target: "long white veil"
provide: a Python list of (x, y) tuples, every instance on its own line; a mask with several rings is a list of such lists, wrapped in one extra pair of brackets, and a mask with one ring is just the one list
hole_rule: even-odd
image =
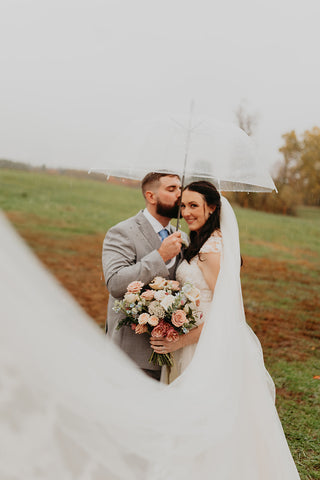
[(240, 281), (240, 252), (237, 222), (228, 200), (222, 199), (221, 224), (223, 247), (220, 272), (210, 313), (204, 328), (193, 360), (187, 370), (169, 386), (154, 381), (139, 371), (123, 353), (109, 341), (94, 323), (44, 269), (2, 217), (0, 242), (1, 286), (0, 316), (1, 320), (0, 353), (0, 479), (47, 480), (110, 480), (161, 480), (200, 479), (283, 480), (299, 478), (284, 436), (274, 404), (274, 385), (265, 369), (260, 343), (245, 322)]

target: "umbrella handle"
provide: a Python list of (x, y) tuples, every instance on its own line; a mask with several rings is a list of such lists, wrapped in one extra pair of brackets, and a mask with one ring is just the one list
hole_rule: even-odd
[(179, 229), (181, 216), (181, 201), (182, 193), (184, 188), (185, 178), (185, 172), (183, 172), (183, 175), (181, 183), (181, 195), (179, 205), (177, 217), (176, 231), (180, 230)]
[[(189, 150), (190, 139), (192, 127), (192, 122), (194, 111), (194, 100), (192, 100), (190, 104), (189, 124), (188, 125), (187, 135), (185, 148), (185, 152), (184, 165), (181, 184), (181, 196), (184, 188), (185, 179), (185, 175), (186, 169)], [(179, 226), (181, 215), (181, 197), (180, 198), (180, 202), (178, 212), (176, 230), (177, 231), (179, 230)]]
[(179, 229), (180, 222), (181, 216), (181, 204), (179, 204), (178, 214), (177, 216), (176, 231), (180, 230)]

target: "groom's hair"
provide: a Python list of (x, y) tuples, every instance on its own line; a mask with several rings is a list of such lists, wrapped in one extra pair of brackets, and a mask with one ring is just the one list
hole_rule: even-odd
[(180, 178), (179, 175), (170, 173), (150, 172), (143, 179), (141, 183), (142, 192), (145, 197), (145, 195), (146, 191), (152, 188), (158, 188), (160, 179), (167, 176), (176, 177)]

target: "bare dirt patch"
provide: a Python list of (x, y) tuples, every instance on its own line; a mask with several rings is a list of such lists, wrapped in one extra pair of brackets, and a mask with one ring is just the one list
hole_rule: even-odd
[(26, 231), (22, 231), (21, 234), (43, 263), (58, 280), (69, 292), (83, 308), (95, 321), (99, 326), (104, 327), (106, 318), (108, 294), (104, 281), (103, 273), (101, 263), (101, 256), (102, 244), (104, 236), (102, 235), (78, 236), (74, 238), (53, 239), (45, 235)]
[[(250, 278), (250, 283), (254, 285), (255, 280), (266, 280), (268, 287), (268, 291), (264, 291), (259, 288), (251, 288), (249, 292), (244, 290), (244, 299), (250, 298), (250, 302), (255, 304), (256, 308), (246, 307), (247, 320), (261, 341), (264, 351), (289, 360), (303, 360), (309, 357), (318, 346), (320, 335), (320, 295), (312, 295), (308, 298), (299, 301), (299, 290), (314, 287), (314, 278), (291, 268), (284, 262), (276, 262), (265, 258), (245, 257), (242, 275)], [(294, 304), (294, 308), (278, 308), (276, 300), (271, 308), (260, 307), (263, 298), (270, 296), (281, 299), (282, 293), (274, 282), (284, 282)], [(318, 291), (320, 292), (320, 279), (318, 279), (319, 287)]]
[[(14, 215), (9, 215), (14, 222), (19, 226), (19, 231), (41, 260), (91, 317), (103, 328), (105, 322), (107, 309), (108, 293), (105, 286), (101, 262), (101, 253), (104, 234), (96, 235), (74, 235), (70, 237), (54, 238), (49, 234), (39, 233), (26, 227), (22, 223), (22, 219)], [(289, 360), (304, 360), (314, 353), (320, 338), (320, 297), (301, 301), (294, 310), (277, 308), (276, 304), (267, 310), (259, 307), (261, 300), (267, 293), (258, 288), (250, 288), (249, 292), (244, 289), (244, 298), (255, 302), (256, 308), (246, 306), (246, 314), (248, 322), (261, 341), (265, 354)], [(247, 275), (254, 284), (255, 279), (265, 279), (269, 281), (273, 279), (287, 281), (292, 287), (293, 297), (298, 284), (308, 286), (312, 282), (312, 278), (288, 268), (285, 262), (275, 262), (265, 258), (245, 257), (242, 275)], [(306, 320), (302, 321), (299, 314), (300, 310), (306, 313)]]

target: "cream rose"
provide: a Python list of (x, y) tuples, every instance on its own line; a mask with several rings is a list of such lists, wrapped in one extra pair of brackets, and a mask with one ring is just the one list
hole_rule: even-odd
[(150, 316), (148, 313), (143, 313), (139, 315), (138, 322), (141, 325), (146, 325), (144, 324), (148, 323)]
[(185, 291), (184, 292), (184, 293), (188, 300), (192, 302), (197, 306), (199, 306), (200, 302), (200, 290), (194, 287), (193, 287)]
[(152, 289), (156, 290), (160, 290), (164, 288), (166, 284), (166, 280), (162, 277), (159, 276), (155, 277), (149, 285)]
[(159, 290), (154, 292), (154, 296), (155, 300), (161, 301), (162, 300), (166, 297), (166, 292), (163, 290)]
[(138, 298), (139, 298), (137, 294), (127, 292), (124, 296), (125, 303), (126, 301), (128, 304), (135, 303)]
[(149, 325), (154, 326), (154, 327), (158, 325), (159, 321), (159, 318), (157, 316), (153, 315), (149, 317), (148, 320)]

